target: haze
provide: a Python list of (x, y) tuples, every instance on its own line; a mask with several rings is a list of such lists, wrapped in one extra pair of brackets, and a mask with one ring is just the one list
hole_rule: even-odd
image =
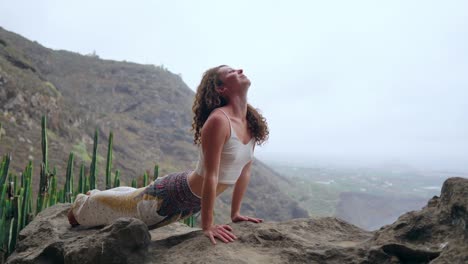
[(196, 1), (12, 1), (0, 0), (0, 26), (54, 49), (62, 49), (87, 54), (95, 52), (103, 59), (123, 60), (146, 64), (163, 65), (173, 72), (180, 74), (189, 87), (195, 90), (205, 69), (221, 64), (243, 68), (253, 83), (248, 94), (250, 103), (262, 110), (270, 125), (270, 141), (255, 152), (258, 158), (266, 160), (310, 165), (326, 163), (356, 165), (370, 165), (396, 163), (426, 169), (468, 171), (468, 1)]

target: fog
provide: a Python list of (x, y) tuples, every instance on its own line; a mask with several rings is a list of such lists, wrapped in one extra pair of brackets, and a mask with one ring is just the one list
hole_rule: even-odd
[(265, 146), (257, 148), (256, 154), (260, 159), (305, 165), (336, 164), (357, 165), (402, 164), (421, 169), (468, 171), (468, 2), (464, 1), (193, 1), (48, 1), (12, 1), (0, 0), (0, 26), (36, 41), (49, 48), (70, 50), (84, 54), (95, 52), (103, 59), (125, 60), (146, 64), (163, 65), (173, 72), (179, 74), (191, 89), (195, 90), (204, 70), (222, 63), (243, 69), (252, 82), (249, 92), (249, 102), (260, 109), (267, 118), (270, 128), (270, 139)]

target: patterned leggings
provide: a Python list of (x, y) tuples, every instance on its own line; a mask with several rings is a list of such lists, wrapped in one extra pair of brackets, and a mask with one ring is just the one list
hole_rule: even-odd
[(83, 226), (98, 226), (111, 224), (115, 220), (120, 217), (133, 217), (142, 220), (151, 229), (157, 228), (185, 218), (200, 211), (201, 207), (201, 199), (192, 192), (188, 184), (188, 176), (192, 171), (187, 171), (172, 174), (159, 178), (146, 187), (137, 189), (130, 187), (119, 187), (103, 191), (93, 190), (90, 195), (79, 194), (72, 206), (73, 213), (78, 223)]

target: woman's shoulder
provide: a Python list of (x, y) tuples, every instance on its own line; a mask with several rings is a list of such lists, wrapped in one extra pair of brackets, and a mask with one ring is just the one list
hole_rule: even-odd
[(223, 133), (230, 134), (230, 125), (229, 120), (228, 120), (223, 112), (218, 110), (213, 110), (204, 124), (202, 128), (202, 134)]
[(225, 124), (229, 124), (229, 121), (226, 113), (226, 109), (221, 108), (217, 108), (213, 110), (208, 117), (207, 121), (204, 123), (211, 122), (222, 124), (227, 123)]

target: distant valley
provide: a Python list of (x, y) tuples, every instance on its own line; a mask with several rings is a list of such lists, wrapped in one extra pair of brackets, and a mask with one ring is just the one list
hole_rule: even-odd
[(281, 187), (292, 198), (298, 201), (300, 206), (308, 211), (311, 216), (336, 216), (367, 230), (375, 230), (386, 224), (390, 224), (398, 218), (402, 213), (413, 210), (418, 210), (425, 206), (428, 200), (434, 196), (439, 194), (443, 181), (449, 177), (468, 177), (468, 175), (462, 173), (429, 171), (421, 171), (405, 167), (388, 167), (372, 168), (362, 167), (350, 168), (333, 166), (313, 167), (309, 168), (278, 164), (273, 162), (266, 163), (290, 182)]

